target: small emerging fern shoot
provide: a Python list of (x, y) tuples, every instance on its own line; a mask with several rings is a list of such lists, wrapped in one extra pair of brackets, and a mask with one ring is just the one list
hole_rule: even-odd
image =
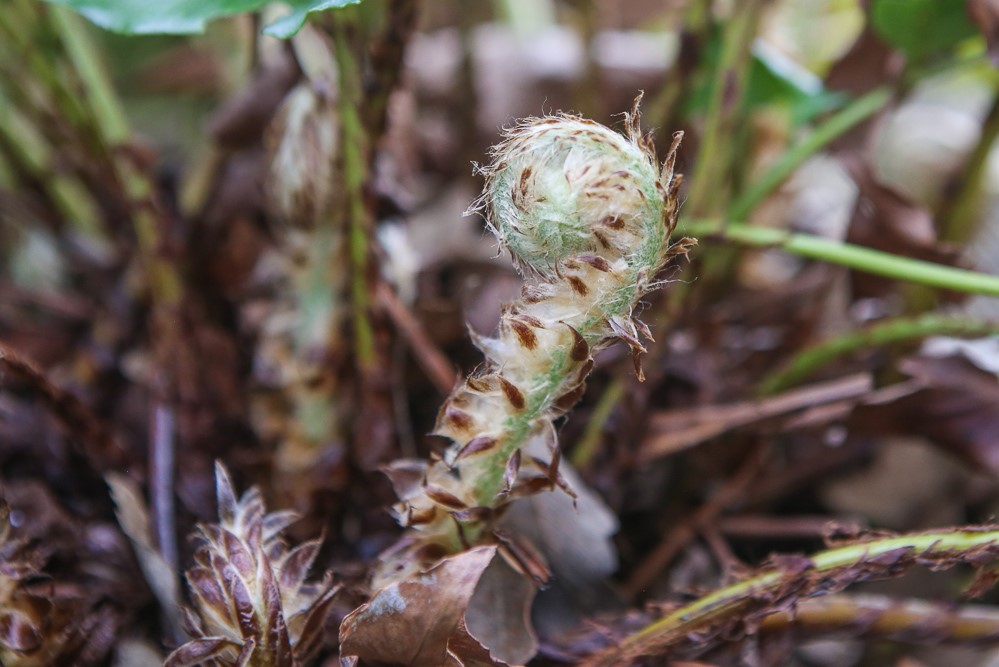
[(165, 667), (180, 667), (196, 665), (266, 667), (293, 667), (307, 663), (321, 646), (323, 623), (330, 610), (336, 590), (329, 575), (318, 582), (307, 582), (306, 578), (320, 547), (320, 540), (313, 540), (291, 549), (280, 535), (297, 517), (290, 511), (266, 513), (260, 489), (252, 488), (237, 499), (228, 472), (217, 462), (216, 473), (219, 523), (199, 526), (200, 545), (195, 555), (195, 565), (185, 573), (193, 600), (193, 611), (188, 611), (185, 620), (186, 629), (194, 638), (171, 654), (166, 660)]

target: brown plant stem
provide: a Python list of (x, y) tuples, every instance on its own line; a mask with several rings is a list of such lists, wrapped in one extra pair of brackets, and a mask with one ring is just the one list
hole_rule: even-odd
[(738, 471), (729, 479), (721, 490), (691, 516), (674, 527), (652, 551), (633, 571), (623, 587), (623, 593), (630, 598), (636, 598), (696, 536), (700, 527), (712, 521), (744, 494), (762, 470), (766, 460), (766, 452), (764, 446), (758, 446), (747, 457)]
[(429, 337), (419, 321), (391, 287), (384, 282), (380, 282), (377, 288), (378, 300), (412, 350), (415, 358), (437, 390), (444, 396), (448, 395), (460, 378), (454, 366)]
[(760, 626), (760, 632), (766, 634), (789, 631), (800, 637), (814, 637), (846, 632), (852, 637), (880, 637), (904, 642), (928, 644), (955, 643), (992, 644), (999, 640), (999, 611), (993, 607), (978, 605), (955, 606), (948, 603), (935, 603), (912, 599), (898, 599), (886, 596), (859, 594), (838, 594), (800, 601), (792, 612), (783, 609), (765, 617)]
[(361, 28), (356, 7), (348, 7), (330, 14), (329, 20), (340, 81), (339, 107), (341, 124), (344, 206), (347, 212), (348, 251), (350, 260), (350, 292), (353, 327), (353, 344), (359, 383), (359, 399), (360, 413), (355, 441), (363, 446), (354, 448), (364, 468), (374, 467), (384, 460), (392, 439), (392, 405), (389, 388), (388, 355), (375, 323), (376, 289), (377, 273), (372, 261), (375, 220), (375, 204), (371, 178), (371, 170), (374, 141), (364, 120), (369, 110), (365, 102), (362, 61), (359, 57), (358, 39)]
[(367, 88), (367, 110), (365, 117), (368, 133), (376, 145), (385, 132), (388, 121), (389, 98), (400, 82), (404, 65), (405, 49), (416, 26), (418, 15), (418, 0), (389, 0), (385, 12), (385, 22), (381, 32), (377, 34), (371, 43), (369, 52), (372, 69), (371, 81)]
[(966, 242), (973, 237), (980, 219), (980, 210), (982, 203), (982, 191), (988, 166), (988, 160), (999, 134), (999, 90), (997, 90), (983, 123), (979, 140), (960, 170), (945, 187), (943, 197), (935, 212), (938, 232), (942, 241), (957, 243)]
[(788, 417), (816, 408), (858, 403), (873, 390), (873, 381), (869, 373), (858, 373), (789, 391), (773, 397), (726, 405), (704, 406), (660, 412), (650, 419), (650, 432), (643, 442), (637, 457), (641, 463), (685, 450), (734, 430), (781, 417)]
[(179, 552), (177, 543), (174, 498), (176, 457), (175, 440), (175, 418), (173, 410), (161, 402), (156, 402), (153, 408), (150, 441), (150, 472), (149, 477), (150, 499), (154, 517), (157, 543), (160, 553), (173, 572), (179, 570)]
[(69, 438), (78, 441), (94, 469), (102, 472), (119, 467), (123, 463), (125, 452), (101, 418), (96, 415), (73, 394), (56, 385), (32, 362), (26, 359), (5, 344), (0, 343), (0, 387), (18, 383), (36, 395), (47, 410), (59, 423)]

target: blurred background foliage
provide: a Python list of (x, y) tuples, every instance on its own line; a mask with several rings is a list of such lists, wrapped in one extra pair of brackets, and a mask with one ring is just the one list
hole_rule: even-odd
[[(477, 218), (462, 215), (482, 185), (471, 168), (515, 119), (565, 109), (617, 127), (641, 90), (643, 123), (664, 150), (673, 131), (685, 131), (678, 169), (687, 175), (679, 233), (701, 238), (689, 261), (667, 269), (668, 289), (648, 299), (643, 316), (655, 334), (640, 385), (618, 346), (601, 353), (587, 396), (561, 427), (561, 444), (594, 498), (577, 531), (560, 532), (563, 519), (519, 519), (558, 576), (533, 609), (543, 664), (568, 664), (658, 615), (625, 611), (709, 587), (774, 550), (817, 550), (829, 520), (892, 531), (991, 521), (999, 505), (999, 77), (999, 4), (990, 0), (431, 0), (295, 1), (8, 0), (0, 8), (0, 481), (16, 539), (0, 556), (58, 584), (46, 602), (59, 612), (39, 616), (39, 585), (0, 606), (21, 613), (49, 652), (0, 636), (3, 664), (155, 664), (182, 640), (168, 592), (194, 553), (184, 538), (196, 521), (215, 521), (214, 459), (225, 460), (241, 488), (258, 483), (272, 508), (294, 507), (305, 519), (289, 529), (295, 539), (327, 535), (318, 562), (348, 584), (325, 626), (323, 657), (336, 654), (338, 620), (367, 597), (366, 567), (399, 533), (383, 510), (395, 497), (376, 469), (401, 457), (430, 456), (441, 444), (426, 434), (454, 379), (480, 362), (464, 327), (488, 333), (521, 283)], [(954, 640), (955, 632), (909, 633), (924, 648), (847, 628), (845, 640), (811, 641), (788, 624), (753, 644), (760, 665), (991, 665), (999, 653), (936, 645)], [(923, 572), (867, 591), (907, 598), (953, 599), (969, 574), (961, 569), (930, 578)], [(145, 522), (117, 517), (104, 480), (113, 473), (135, 482)], [(746, 642), (717, 643), (704, 660), (737, 665)], [(596, 613), (608, 618), (599, 642), (583, 620)], [(999, 636), (999, 620), (990, 608), (980, 640)], [(601, 555), (585, 565), (570, 554), (580, 542)]]

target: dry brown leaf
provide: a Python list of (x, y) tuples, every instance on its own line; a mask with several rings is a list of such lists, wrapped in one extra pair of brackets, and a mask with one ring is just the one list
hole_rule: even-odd
[[(494, 558), (480, 578), (466, 612), (463, 627), (470, 637), (483, 647), (488, 647), (488, 654), (502, 664), (524, 664), (533, 657), (537, 650), (537, 640), (530, 622), (531, 606), (536, 590), (533, 584), (519, 572), (513, 570), (503, 558)], [(552, 493), (543, 495), (565, 495)]]
[(543, 493), (523, 498), (511, 503), (499, 525), (535, 546), (547, 560), (556, 584), (565, 585), (582, 594), (612, 574), (618, 567), (617, 554), (612, 539), (619, 527), (617, 518), (598, 495), (588, 488), (572, 467), (563, 460), (559, 470), (575, 494), (575, 498), (560, 492)]
[(341, 656), (358, 658), (365, 663), (383, 663), (422, 667), (524, 664), (536, 651), (536, 643), (527, 623), (527, 613), (535, 589), (497, 557), (497, 546), (482, 546), (445, 558), (428, 570), (377, 591), (371, 600), (346, 617), (340, 627)]

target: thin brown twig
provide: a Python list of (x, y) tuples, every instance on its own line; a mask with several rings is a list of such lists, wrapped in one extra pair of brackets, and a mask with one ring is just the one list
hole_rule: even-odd
[(389, 97), (398, 85), (402, 75), (406, 47), (415, 29), (418, 16), (418, 0), (390, 0), (386, 9), (386, 22), (381, 32), (374, 37), (369, 49), (372, 72), (371, 81), (367, 87), (368, 103), (368, 112), (366, 118), (369, 134), (375, 146), (385, 132), (388, 121)]
[(711, 550), (716, 560), (727, 577), (738, 571), (745, 571), (745, 565), (735, 554), (715, 522), (705, 522), (699, 528), (699, 532)]
[(153, 409), (150, 442), (150, 498), (155, 520), (155, 529), (159, 551), (173, 572), (180, 568), (175, 527), (174, 483), (175, 473), (175, 418), (173, 410), (162, 402), (157, 401)]
[(812, 385), (784, 393), (771, 399), (745, 401), (733, 404), (690, 408), (660, 413), (653, 418), (650, 425), (650, 435), (643, 444), (639, 457), (640, 461), (646, 461), (687, 449), (726, 432), (777, 417), (816, 407), (818, 405), (846, 401), (858, 402), (871, 391), (873, 384), (870, 374), (861, 373)]
[(447, 357), (430, 339), (422, 325), (394, 291), (385, 282), (380, 282), (377, 288), (377, 295), (379, 303), (385, 310), (412, 350), (415, 358), (435, 387), (445, 396), (451, 392), (459, 378), (458, 373)]
[(994, 644), (999, 638), (999, 612), (996, 608), (982, 605), (956, 606), (952, 603), (935, 603), (921, 600), (892, 598), (887, 596), (860, 594), (840, 594), (800, 601), (793, 611), (782, 610), (768, 616), (761, 622), (760, 633), (792, 632), (799, 637), (825, 636), (836, 633), (847, 633), (851, 637), (875, 636), (911, 643), (931, 644), (954, 643)]
[(92, 412), (78, 397), (49, 380), (45, 373), (6, 344), (0, 343), (0, 386), (20, 383), (37, 396), (48, 411), (60, 424), (68, 437), (80, 443), (87, 458), (95, 469), (102, 472), (120, 467), (125, 459), (125, 453), (121, 446), (102, 419)]
[(865, 527), (854, 521), (841, 521), (829, 516), (785, 516), (779, 517), (753, 514), (720, 518), (717, 523), (718, 530), (727, 537), (742, 538), (786, 539), (822, 539), (827, 533), (831, 523), (850, 532), (858, 532)]
[(624, 594), (629, 598), (635, 598), (655, 579), (696, 535), (699, 528), (712, 521), (730, 505), (743, 495), (762, 469), (766, 459), (766, 445), (758, 445), (747, 457), (739, 470), (711, 500), (702, 506), (691, 516), (674, 527), (634, 570), (622, 588)]

